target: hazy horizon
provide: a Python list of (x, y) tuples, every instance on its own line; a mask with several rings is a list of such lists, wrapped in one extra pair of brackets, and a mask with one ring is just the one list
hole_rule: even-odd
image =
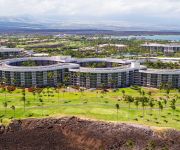
[(176, 0), (119, 0), (90, 0), (92, 1), (84, 0), (29, 0), (31, 1), (23, 0), (0, 0), (0, 20), (5, 22), (9, 21), (11, 22), (16, 21), (25, 23), (38, 24), (47, 24), (54, 28), (71, 27), (75, 26), (84, 27), (82, 26), (89, 28), (97, 26), (101, 27), (114, 28), (124, 27), (129, 28), (153, 29), (172, 30), (180, 30), (180, 1)]

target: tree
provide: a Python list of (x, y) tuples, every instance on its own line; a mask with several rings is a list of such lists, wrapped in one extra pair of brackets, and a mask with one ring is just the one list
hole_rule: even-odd
[(3, 101), (4, 111), (4, 113), (6, 117), (8, 103), (5, 101), (4, 103)]
[(142, 96), (145, 96), (145, 91), (142, 90)]
[(151, 99), (149, 102), (149, 105), (151, 109), (151, 113), (152, 115), (152, 110), (155, 104), (154, 105), (154, 100)]
[[(129, 106), (128, 109), (129, 107), (129, 112), (130, 114), (130, 107), (131, 103), (135, 100), (134, 99), (132, 96), (127, 95), (124, 97), (125, 101), (127, 101)], [(129, 114), (128, 116), (129, 119)]]
[(11, 93), (16, 90), (16, 87), (14, 86), (7, 86), (7, 90), (10, 94)]
[(24, 106), (23, 104), (24, 109), (24, 113), (25, 111), (26, 99), (26, 92), (24, 87), (22, 90), (22, 98), (21, 101), (22, 99)]
[(3, 84), (2, 87), (2, 91), (4, 94), (4, 102), (8, 101), (7, 100), (7, 97), (6, 88)]
[(169, 95), (170, 93), (170, 89), (168, 87), (166, 90), (166, 94)]
[(47, 87), (46, 89), (48, 100), (49, 102), (50, 93), (51, 95), (50, 87)]
[(43, 100), (41, 96), (39, 96), (39, 102), (41, 103), (42, 109), (42, 115), (44, 114), (43, 111), (44, 113), (43, 108), (44, 110), (43, 104)]
[(143, 117), (144, 119), (145, 107), (148, 101), (148, 98), (144, 96), (140, 98), (141, 100), (140, 99), (141, 103), (141, 104), (143, 108)]
[(177, 100), (173, 99), (170, 104), (170, 107), (173, 111), (173, 115), (174, 117), (174, 113), (176, 109), (176, 101)]
[(132, 96), (126, 95), (124, 98), (125, 101), (128, 102), (129, 108), (130, 111), (130, 105), (134, 100), (134, 98)]
[(14, 105), (12, 105), (11, 108), (13, 111), (13, 118), (15, 118), (15, 109), (16, 109)]
[(139, 99), (137, 97), (135, 101), (134, 102), (134, 103), (138, 111), (139, 103)]
[(150, 95), (148, 96), (151, 97), (152, 93), (151, 91), (147, 91), (149, 92), (146, 94)]
[(57, 85), (59, 86), (56, 87), (56, 90), (58, 94), (58, 103), (60, 100), (60, 89), (62, 88), (62, 84), (61, 83)]
[(28, 87), (28, 92), (32, 93), (34, 98), (34, 102), (36, 98), (36, 87), (30, 87), (29, 89)]
[(160, 111), (164, 110), (163, 109), (163, 106), (161, 101), (158, 101), (159, 113), (160, 115)]
[(118, 115), (120, 107), (119, 104), (117, 104), (115, 105), (117, 112), (117, 122), (118, 120)]
[[(136, 97), (134, 103), (136, 107), (137, 110), (138, 111), (139, 104), (139, 97)], [(137, 111), (137, 114), (139, 113)]]
[(80, 100), (83, 96), (84, 88), (80, 88), (80, 94), (81, 92), (80, 96)]
[(126, 94), (125, 90), (120, 91), (122, 92), (123, 96), (124, 98), (125, 96), (125, 92)]
[(165, 106), (166, 108), (167, 104), (167, 99), (163, 99)]

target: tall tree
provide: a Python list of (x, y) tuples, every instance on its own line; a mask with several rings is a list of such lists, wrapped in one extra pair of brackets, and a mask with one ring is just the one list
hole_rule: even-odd
[(13, 111), (13, 118), (15, 118), (15, 111), (16, 109), (14, 105), (12, 105), (11, 108)]
[(152, 115), (152, 110), (154, 106), (155, 105), (154, 100), (151, 99), (149, 102), (149, 105), (151, 109), (151, 113)]
[(158, 101), (159, 113), (160, 115), (160, 113), (163, 109), (163, 106), (161, 101)]
[(26, 92), (25, 88), (22, 88), (22, 99), (24, 106), (23, 104), (24, 110), (25, 113), (26, 101)]
[(131, 104), (134, 100), (134, 98), (132, 96), (126, 95), (124, 98), (126, 102), (127, 102), (129, 106), (128, 105), (129, 112), (128, 117), (129, 119), (130, 112), (130, 108)]
[(125, 96), (125, 92), (126, 94), (125, 90), (120, 91), (122, 92), (123, 96), (124, 98)]
[(117, 104), (115, 105), (117, 112), (117, 122), (118, 120), (118, 115), (120, 107), (119, 104)]
[(170, 104), (170, 108), (171, 108), (173, 112), (173, 117), (174, 115), (174, 113), (176, 109), (176, 100), (174, 99), (173, 98)]
[(8, 104), (5, 100), (5, 102), (3, 102), (4, 110), (5, 117), (7, 113), (7, 108)]

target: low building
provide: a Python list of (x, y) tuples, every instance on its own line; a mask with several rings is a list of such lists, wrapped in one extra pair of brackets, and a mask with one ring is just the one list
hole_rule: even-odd
[(27, 51), (24, 51), (24, 49), (14, 48), (12, 48), (0, 47), (0, 59), (4, 59), (15, 58), (26, 56), (29, 54), (25, 52)]
[(97, 46), (100, 48), (113, 47), (119, 50), (123, 50), (128, 47), (126, 46), (128, 45), (120, 44), (101, 44)]
[(180, 88), (180, 69), (173, 70), (163, 69), (146, 69), (144, 70), (140, 70), (138, 74), (138, 80), (137, 85), (149, 87), (152, 87), (159, 88), (164, 86), (172, 88)]
[(153, 43), (147, 43), (143, 44), (140, 46), (146, 49), (149, 49), (151, 51), (159, 51), (165, 53), (173, 53), (180, 52), (180, 44), (173, 43), (169, 44), (165, 44)]

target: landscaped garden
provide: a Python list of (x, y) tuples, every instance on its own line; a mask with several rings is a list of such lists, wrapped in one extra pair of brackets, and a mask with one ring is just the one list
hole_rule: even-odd
[(85, 118), (110, 121), (128, 122), (133, 123), (143, 124), (162, 127), (170, 127), (180, 129), (180, 92), (177, 90), (161, 90), (149, 88), (132, 87), (130, 88), (123, 88), (115, 90), (107, 90), (103, 89), (95, 90), (86, 90), (79, 88), (74, 89), (70, 87), (52, 88), (46, 88), (42, 89), (38, 88), (21, 89), (17, 89), (14, 87), (11, 86), (7, 87), (1, 87), (0, 92), (0, 118), (2, 123), (8, 123), (11, 119), (16, 118), (26, 118), (35, 117), (40, 118), (50, 116), (54, 117), (67, 116), (71, 116), (73, 115)]

